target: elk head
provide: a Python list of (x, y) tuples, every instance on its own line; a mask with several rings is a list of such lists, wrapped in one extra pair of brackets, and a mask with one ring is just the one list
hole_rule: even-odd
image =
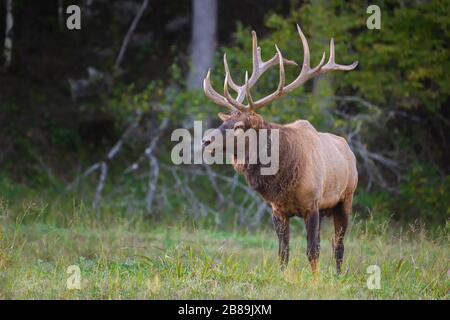
[[(276, 53), (272, 58), (264, 62), (261, 57), (261, 49), (257, 45), (257, 37), (255, 31), (252, 31), (252, 58), (253, 70), (249, 78), (247, 70), (245, 76), (245, 83), (240, 86), (235, 83), (231, 77), (225, 53), (224, 58), (224, 67), (225, 71), (224, 90), (224, 95), (221, 95), (215, 91), (211, 84), (210, 74), (209, 70), (203, 84), (205, 95), (215, 103), (228, 109), (230, 114), (219, 113), (219, 117), (224, 123), (202, 139), (202, 145), (207, 151), (219, 147), (215, 144), (217, 135), (222, 135), (221, 141), (225, 141), (245, 132), (249, 129), (253, 129), (257, 131), (265, 124), (264, 119), (255, 111), (289, 93), (300, 86), (307, 81), (322, 74), (335, 70), (340, 71), (351, 71), (358, 65), (357, 61), (349, 65), (340, 65), (335, 63), (334, 39), (332, 38), (330, 42), (330, 55), (327, 63), (325, 65), (325, 52), (323, 53), (322, 58), (318, 65), (313, 68), (310, 67), (310, 54), (308, 42), (300, 27), (297, 25), (298, 33), (302, 42), (304, 53), (301, 71), (297, 78), (289, 84), (285, 86), (285, 65), (298, 65), (293, 61), (284, 59), (278, 47), (275, 45)], [(271, 94), (256, 101), (253, 100), (250, 90), (256, 83), (260, 76), (271, 67), (278, 64), (279, 66), (279, 81), (277, 89)], [(237, 93), (235, 98), (230, 94), (228, 86)], [(245, 99), (247, 104), (242, 103)]]

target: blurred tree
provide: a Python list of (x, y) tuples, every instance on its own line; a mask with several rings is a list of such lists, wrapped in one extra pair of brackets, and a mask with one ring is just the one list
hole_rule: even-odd
[(202, 88), (203, 80), (208, 70), (212, 65), (215, 52), (217, 45), (217, 0), (193, 0), (192, 38), (191, 41), (191, 65), (187, 85), (188, 89), (197, 89)]
[(12, 39), (13, 25), (14, 21), (12, 0), (7, 0), (5, 1), (6, 7), (6, 24), (4, 46), (4, 66), (5, 70), (8, 69), (11, 63), (12, 57), (12, 48), (13, 44)]

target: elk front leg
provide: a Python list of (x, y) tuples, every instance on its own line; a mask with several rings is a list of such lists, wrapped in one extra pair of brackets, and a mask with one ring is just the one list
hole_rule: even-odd
[(309, 213), (305, 218), (305, 223), (307, 235), (307, 256), (311, 266), (313, 274), (316, 274), (318, 270), (318, 261), (320, 249), (320, 218), (318, 210), (314, 210)]
[(278, 255), (280, 263), (281, 271), (285, 269), (288, 263), (289, 257), (289, 218), (279, 217), (273, 214), (272, 218), (273, 224), (279, 240), (279, 246)]

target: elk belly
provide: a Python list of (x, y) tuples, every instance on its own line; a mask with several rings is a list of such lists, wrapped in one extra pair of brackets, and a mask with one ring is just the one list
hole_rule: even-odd
[(328, 209), (333, 207), (339, 202), (340, 198), (340, 197), (336, 195), (332, 195), (325, 198), (322, 198), (319, 204), (319, 209), (323, 210), (324, 209)]

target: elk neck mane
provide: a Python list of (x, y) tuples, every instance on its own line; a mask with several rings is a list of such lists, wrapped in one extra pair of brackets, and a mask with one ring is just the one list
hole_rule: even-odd
[(261, 175), (261, 169), (262, 165), (260, 163), (254, 164), (250, 164), (246, 163), (240, 164), (233, 162), (233, 167), (238, 173), (243, 175), (251, 188), (263, 196), (267, 201), (272, 202), (279, 200), (284, 196), (301, 181), (304, 163), (303, 158), (303, 147), (304, 143), (299, 130), (295, 130), (285, 125), (267, 122), (263, 120), (258, 129), (268, 129), (269, 143), (265, 148), (270, 149), (270, 130), (276, 129), (279, 130), (279, 168), (277, 173), (273, 175)]

